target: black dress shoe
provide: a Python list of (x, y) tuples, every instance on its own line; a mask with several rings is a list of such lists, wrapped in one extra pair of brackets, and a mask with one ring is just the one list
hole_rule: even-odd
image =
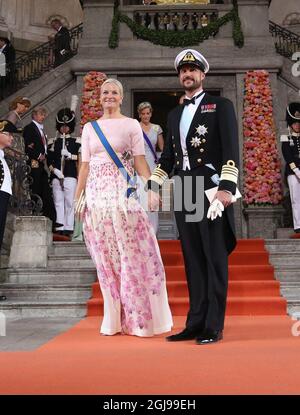
[(223, 333), (222, 331), (218, 331), (206, 330), (198, 336), (196, 338), (196, 344), (202, 345), (214, 343), (219, 341), (223, 339)]
[(300, 233), (300, 228), (296, 228), (298, 229), (294, 229), (295, 234), (296, 233)]
[(166, 337), (166, 340), (172, 342), (178, 341), (193, 340), (199, 335), (200, 331), (193, 331), (186, 328), (183, 331), (177, 334)]

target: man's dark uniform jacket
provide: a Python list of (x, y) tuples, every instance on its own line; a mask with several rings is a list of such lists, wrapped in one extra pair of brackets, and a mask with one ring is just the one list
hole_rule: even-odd
[[(57, 66), (64, 62), (70, 57), (71, 51), (71, 45), (70, 47), (71, 40), (69, 30), (65, 27), (61, 27), (61, 28), (55, 35), (54, 40), (54, 44), (55, 66)], [(63, 54), (61, 53), (63, 50)]]
[[(204, 190), (216, 187), (220, 190), (228, 191), (235, 195), (238, 177), (238, 135), (237, 124), (233, 104), (226, 98), (212, 96), (205, 94), (196, 111), (186, 138), (187, 151), (191, 169), (183, 171), (183, 156), (180, 137), (180, 120), (185, 105), (178, 106), (170, 113), (168, 119), (168, 132), (163, 152), (158, 164), (147, 183), (147, 187), (157, 191), (174, 169), (174, 173), (181, 179), (183, 196), (190, 190), (193, 204), (198, 198), (197, 177), (204, 177)], [(233, 205), (225, 208), (222, 217), (218, 217), (214, 220), (207, 219), (207, 213), (210, 204), (206, 196), (202, 195), (204, 203), (204, 214), (202, 220), (188, 223), (186, 216), (189, 209), (174, 210), (184, 258), (190, 305), (185, 328), (199, 335), (204, 330), (215, 332), (223, 331), (226, 305), (228, 281), (228, 255), (234, 248), (236, 244), (233, 211)], [(184, 182), (187, 176), (190, 180), (191, 185)], [(175, 197), (177, 198), (176, 190), (177, 182), (175, 182)]]
[[(72, 154), (72, 160), (64, 159), (64, 167), (63, 171), (64, 177), (70, 177), (77, 178), (78, 175), (77, 170), (77, 162), (80, 149), (81, 145), (80, 142), (80, 138), (71, 137), (68, 133), (65, 138), (65, 146), (68, 151)], [(62, 136), (60, 136), (54, 139), (53, 139), (48, 142), (48, 165), (61, 170), (61, 151), (63, 147), (63, 140)], [(57, 177), (52, 173), (50, 179), (52, 180)]]
[(296, 168), (300, 168), (300, 135), (294, 134), (289, 135), (282, 135), (280, 139), (282, 143), (282, 151), (284, 159), (286, 163), (285, 172), (285, 176), (296, 174), (292, 171)]
[[(207, 173), (212, 175), (217, 172), (220, 177), (219, 190), (228, 190), (234, 195), (236, 191), (238, 171), (237, 168), (239, 161), (238, 136), (237, 123), (233, 105), (231, 101), (222, 97), (210, 96), (206, 92), (198, 107), (190, 127), (186, 140), (189, 159), (191, 170), (200, 167), (207, 169)], [(183, 162), (183, 157), (180, 138), (180, 120), (184, 105), (179, 105), (169, 113), (167, 130), (168, 130), (163, 152), (158, 165), (152, 174), (148, 182), (148, 186), (156, 190), (170, 174), (174, 168), (175, 176), (178, 171), (182, 170)], [(227, 244), (228, 252), (232, 251), (236, 245), (234, 226), (233, 207), (232, 205), (225, 209), (231, 228), (231, 233), (227, 239)], [(207, 127), (207, 133), (200, 136), (197, 134), (196, 129), (199, 125)], [(216, 184), (209, 181), (205, 183), (205, 190), (216, 186)], [(194, 136), (198, 139), (199, 145), (193, 146), (191, 142)], [(216, 172), (204, 165), (212, 164)], [(206, 211), (203, 220), (206, 220)]]
[(25, 145), (25, 151), (29, 158), (28, 163), (32, 169), (30, 174), (33, 180), (31, 187), (32, 193), (41, 197), (43, 204), (43, 214), (52, 220), (53, 224), (56, 222), (56, 214), (51, 189), (49, 185), (48, 175), (45, 169), (44, 161), (38, 161), (39, 155), (46, 155), (45, 146), (39, 129), (33, 121), (24, 128), (23, 134)]

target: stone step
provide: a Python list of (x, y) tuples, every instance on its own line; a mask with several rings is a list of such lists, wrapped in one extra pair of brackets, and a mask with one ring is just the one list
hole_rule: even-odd
[(52, 247), (49, 248), (49, 254), (58, 255), (87, 254), (88, 256), (88, 252), (85, 243), (81, 242), (54, 242), (52, 246)]
[(0, 301), (0, 313), (4, 313), (7, 318), (17, 318), (40, 317), (86, 317), (87, 307), (86, 301), (46, 301), (32, 301), (28, 302), (24, 301), (10, 301)]
[(276, 231), (277, 239), (287, 239), (292, 235), (294, 234), (294, 229), (292, 228), (277, 228), (277, 233)]
[(300, 299), (295, 300), (291, 300), (287, 299), (287, 306), (288, 314), (293, 317), (297, 318), (297, 315), (299, 319), (300, 317)]
[(89, 255), (90, 254), (73, 254), (73, 253), (69, 255), (63, 254), (54, 255), (50, 254), (48, 257), (48, 267), (51, 268), (57, 268), (65, 270), (71, 267), (80, 269), (83, 268), (88, 268), (86, 267), (92, 268), (94, 267), (93, 262)]
[(47, 300), (50, 301), (56, 300), (67, 301), (75, 301), (79, 300), (86, 301), (90, 298), (91, 294), (91, 284), (72, 284), (48, 285), (22, 284), (18, 284), (6, 283), (4, 284), (0, 284), (0, 294), (5, 294), (9, 301), (18, 300), (22, 299), (22, 301), (34, 300), (38, 301), (42, 300), (43, 301)]
[(265, 246), (268, 251), (270, 254), (279, 252), (284, 253), (293, 253), (295, 252), (300, 253), (300, 240), (294, 239), (284, 239), (280, 240), (276, 239), (272, 240), (267, 239), (265, 242)]
[(295, 252), (282, 252), (278, 251), (270, 254), (269, 257), (270, 262), (273, 266), (277, 267), (278, 266), (292, 265), (299, 268), (300, 270), (300, 257), (299, 253)]
[(295, 266), (283, 265), (281, 266), (276, 266), (275, 269), (275, 275), (276, 279), (282, 283), (283, 282), (300, 282), (300, 271), (298, 266)]
[(72, 267), (65, 269), (61, 272), (56, 268), (38, 269), (34, 269), (30, 270), (23, 268), (16, 270), (10, 270), (9, 275), (9, 282), (16, 284), (37, 284), (41, 285), (70, 284), (90, 284), (96, 281), (97, 277), (95, 267), (93, 266), (84, 268)]

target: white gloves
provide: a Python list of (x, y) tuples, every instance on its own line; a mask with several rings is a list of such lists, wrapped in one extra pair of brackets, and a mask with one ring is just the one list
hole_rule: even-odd
[(67, 157), (65, 158), (70, 159), (72, 158), (72, 154), (66, 149), (62, 149), (61, 151), (61, 155)]
[(64, 175), (63, 174), (59, 169), (55, 168), (54, 167), (53, 172), (56, 176), (58, 179), (64, 179)]
[(211, 204), (208, 210), (207, 214), (207, 218), (213, 220), (217, 218), (218, 216), (221, 217), (224, 210), (224, 205), (217, 199), (215, 199)]
[(300, 172), (299, 168), (295, 168), (294, 170), (293, 168), (293, 171), (298, 179), (300, 180)]

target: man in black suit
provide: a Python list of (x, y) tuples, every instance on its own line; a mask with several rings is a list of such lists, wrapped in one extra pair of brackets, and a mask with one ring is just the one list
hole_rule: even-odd
[(60, 65), (70, 58), (71, 54), (71, 39), (69, 31), (66, 27), (63, 27), (59, 19), (54, 19), (51, 23), (52, 28), (57, 32), (54, 37), (54, 68)]
[(45, 171), (47, 154), (47, 137), (44, 131), (43, 123), (47, 114), (45, 108), (41, 107), (36, 107), (32, 113), (32, 122), (25, 127), (23, 133), (25, 145), (25, 151), (29, 158), (28, 162), (31, 168), (30, 174), (33, 180), (31, 186), (32, 194), (38, 195), (41, 199), (43, 203), (43, 214), (53, 221), (53, 227), (60, 225), (56, 223), (56, 213), (51, 190), (49, 183), (49, 178), (46, 169)]
[[(0, 98), (3, 98), (6, 93), (13, 91), (15, 75), (15, 50), (8, 38), (0, 37), (0, 58), (3, 54), (5, 62), (0, 59), (0, 65), (5, 64), (4, 68), (0, 67)], [(1, 72), (5, 72), (5, 76), (3, 73)]]
[[(167, 341), (196, 340), (196, 344), (208, 344), (222, 340), (226, 304), (228, 280), (228, 256), (236, 244), (232, 200), (232, 196), (235, 195), (238, 175), (238, 134), (236, 118), (232, 102), (225, 98), (212, 96), (203, 91), (203, 81), (209, 69), (209, 64), (202, 54), (192, 49), (187, 49), (178, 54), (175, 60), (175, 67), (178, 72), (180, 82), (185, 91), (185, 101), (168, 114), (168, 132), (162, 155), (157, 166), (147, 183), (146, 188), (157, 192), (174, 168), (175, 170), (175, 199), (177, 194), (176, 187), (179, 180), (182, 186), (182, 210), (174, 210), (183, 253), (189, 293), (190, 306), (186, 322), (186, 328), (180, 333), (167, 337)], [(214, 201), (210, 204), (208, 197), (202, 193), (201, 195), (204, 206), (204, 217), (191, 222), (187, 217), (194, 213), (184, 206), (199, 199), (199, 177), (204, 178), (204, 190), (215, 189)]]

